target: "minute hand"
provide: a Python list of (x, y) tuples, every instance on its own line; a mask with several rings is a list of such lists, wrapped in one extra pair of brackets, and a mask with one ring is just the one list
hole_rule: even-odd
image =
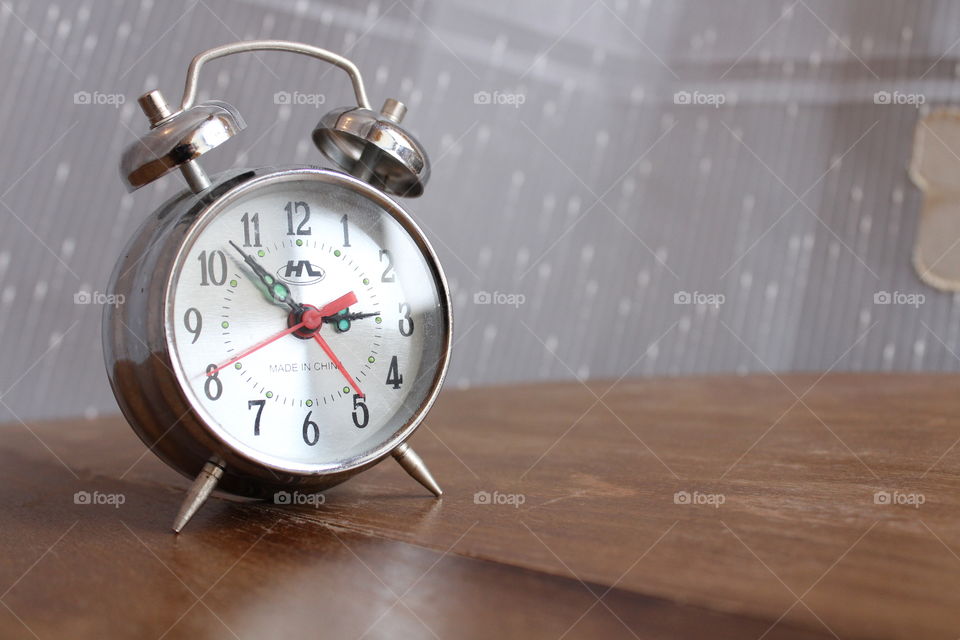
[(250, 255), (246, 253), (236, 244), (231, 239), (229, 242), (238, 253), (243, 257), (244, 261), (257, 276), (266, 288), (268, 293), (274, 300), (288, 305), (295, 311), (302, 311), (303, 307), (293, 299), (288, 287), (273, 276)]

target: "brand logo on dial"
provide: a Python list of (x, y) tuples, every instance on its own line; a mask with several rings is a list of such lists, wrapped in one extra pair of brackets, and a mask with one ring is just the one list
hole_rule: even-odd
[(325, 271), (320, 267), (306, 260), (289, 260), (285, 265), (280, 267), (277, 271), (278, 278), (283, 281), (293, 285), (308, 285), (321, 281), (325, 276)]

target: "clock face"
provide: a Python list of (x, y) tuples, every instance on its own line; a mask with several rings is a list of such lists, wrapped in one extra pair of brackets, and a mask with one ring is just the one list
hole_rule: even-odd
[(446, 366), (450, 328), (446, 286), (433, 254), (415, 226), (395, 204), (363, 186), (336, 174), (311, 170), (278, 173), (246, 183), (204, 211), (187, 234), (174, 265), (167, 291), (166, 337), (177, 378), (194, 410), (219, 439), (252, 460), (282, 469), (306, 473), (338, 470), (360, 465), (420, 419), (438, 390)]

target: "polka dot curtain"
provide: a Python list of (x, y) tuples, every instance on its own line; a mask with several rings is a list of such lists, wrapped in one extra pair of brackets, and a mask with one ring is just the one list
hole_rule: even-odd
[[(407, 203), (437, 248), (453, 289), (457, 324), (450, 386), (508, 384), (518, 380), (811, 370), (960, 370), (960, 301), (922, 285), (909, 264), (920, 198), (905, 172), (917, 117), (958, 99), (958, 3), (798, 0), (789, 2), (503, 1), (75, 0), (3, 0), (0, 4), (0, 177), (0, 410), (7, 420), (116, 412), (103, 371), (99, 337), (105, 282), (126, 240), (149, 213), (183, 186), (172, 178), (127, 195), (116, 170), (122, 148), (146, 129), (135, 97), (154, 87), (178, 97), (191, 55), (216, 44), (255, 37), (299, 40), (349, 55), (364, 72), (373, 103), (394, 96), (410, 106), (406, 122), (432, 154), (435, 173), (424, 197)], [(208, 170), (295, 163), (324, 164), (308, 135), (323, 112), (352, 100), (345, 78), (294, 56), (267, 53), (210, 64), (199, 98), (223, 98), (240, 109), (249, 129), (204, 160)]]

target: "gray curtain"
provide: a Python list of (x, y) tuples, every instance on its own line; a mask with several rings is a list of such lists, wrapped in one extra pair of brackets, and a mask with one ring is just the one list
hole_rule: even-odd
[[(350, 55), (366, 75), (373, 103), (394, 96), (410, 105), (407, 122), (431, 153), (436, 167), (425, 197), (406, 203), (435, 244), (454, 290), (457, 340), (450, 385), (507, 384), (527, 380), (799, 370), (958, 370), (958, 299), (922, 286), (909, 265), (920, 197), (905, 173), (915, 122), (928, 108), (952, 103), (957, 92), (960, 5), (944, 1), (800, 0), (793, 2), (460, 1), (116, 0), (5, 0), (0, 8), (0, 307), (0, 391), (6, 420), (116, 411), (104, 377), (99, 339), (100, 305), (83, 303), (82, 293), (102, 291), (121, 247), (150, 210), (183, 186), (176, 175), (127, 196), (116, 169), (121, 150), (147, 128), (134, 99), (150, 88), (178, 99), (188, 61), (197, 51), (232, 40), (269, 37), (304, 41)], [(203, 161), (211, 172), (238, 166), (323, 162), (308, 135), (324, 110), (352, 100), (345, 77), (289, 54), (265, 54), (213, 63), (202, 80), (200, 99), (221, 98), (239, 107), (249, 129)], [(322, 94), (322, 103), (277, 104), (276, 93)], [(884, 293), (915, 294), (917, 304), (882, 304)]]

